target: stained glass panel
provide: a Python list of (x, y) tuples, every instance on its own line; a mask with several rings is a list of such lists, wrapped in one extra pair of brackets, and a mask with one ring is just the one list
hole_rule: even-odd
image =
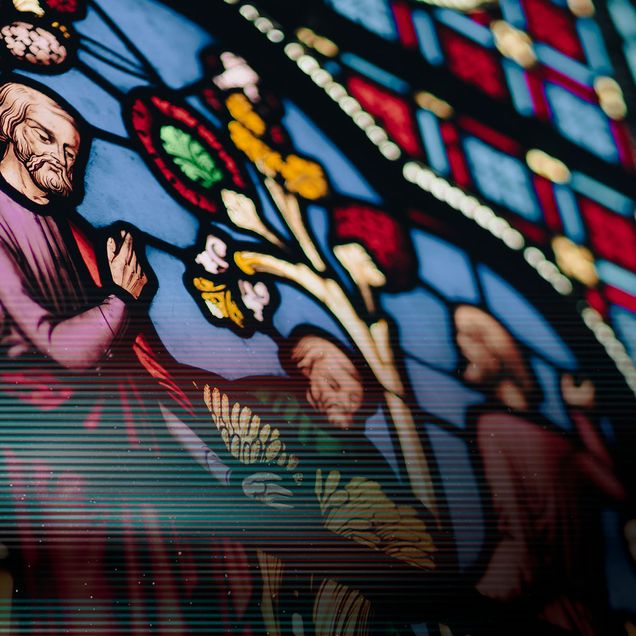
[[(17, 0), (0, 8), (4, 64), (0, 86), (0, 354), (0, 626), (21, 633), (101, 633), (384, 634), (601, 633), (609, 623), (630, 634), (636, 607), (626, 590), (635, 589), (631, 411), (636, 300), (633, 205), (625, 177), (634, 163), (616, 81), (594, 82), (612, 70), (600, 28), (582, 3), (559, 4), (542, 0), (460, 9), (394, 0), (314, 3), (282, 11), (279, 3), (227, 0), (212, 7), (164, 2)], [(531, 140), (511, 106), (556, 126)], [(378, 59), (361, 28), (347, 33), (347, 20), (381, 37), (388, 59)], [(412, 80), (421, 53), (438, 74)], [(402, 69), (394, 64), (396, 50), (415, 55)], [(333, 15), (345, 18), (324, 36)], [(583, 148), (579, 158), (564, 138)]]

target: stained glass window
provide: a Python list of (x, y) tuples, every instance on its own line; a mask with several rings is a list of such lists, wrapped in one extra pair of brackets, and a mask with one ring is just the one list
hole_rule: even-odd
[[(626, 420), (633, 404), (636, 295), (634, 205), (625, 177), (633, 167), (629, 134), (602, 31), (584, 3), (522, 2), (458, 10), (446, 2), (335, 1), (285, 9), (278, 2), (230, 0), (207, 7), (165, 2), (16, 0), (0, 9), (5, 68), (0, 89), (0, 162), (1, 456), (0, 615), (17, 633), (120, 632), (319, 634), (601, 633), (608, 623), (634, 629), (634, 525), (632, 508), (633, 438)], [(424, 59), (436, 72), (412, 78)], [(534, 138), (519, 123), (533, 114)], [(404, 68), (394, 61), (412, 54)]]

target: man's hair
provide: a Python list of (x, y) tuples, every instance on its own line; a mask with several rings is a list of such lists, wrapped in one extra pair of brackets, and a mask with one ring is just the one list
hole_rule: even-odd
[(0, 142), (5, 143), (13, 140), (15, 128), (25, 120), (27, 114), (30, 101), (30, 96), (29, 89), (25, 86), (15, 83), (6, 83), (0, 89)]
[(26, 85), (14, 82), (10, 82), (0, 86), (0, 143), (4, 144), (13, 141), (16, 127), (26, 119), (29, 107), (32, 102), (35, 95), (44, 95), (47, 100), (62, 113), (66, 115), (71, 122), (76, 123), (74, 118), (69, 114), (56, 102), (36, 89)]

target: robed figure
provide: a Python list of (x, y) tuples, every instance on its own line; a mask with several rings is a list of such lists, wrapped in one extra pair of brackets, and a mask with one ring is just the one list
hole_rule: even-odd
[[(388, 598), (365, 571), (377, 572), (381, 560), (398, 577), (402, 568), (425, 574), (435, 569), (436, 549), (429, 525), (413, 502), (394, 499), (399, 489), (355, 472), (341, 473), (333, 459), (323, 461), (302, 442), (297, 447), (312, 459), (304, 462), (294, 453), (295, 421), (284, 435), (268, 417), (249, 380), (231, 385), (215, 375), (177, 363), (162, 345), (146, 312), (150, 277), (130, 231), (122, 226), (103, 236), (81, 222), (70, 206), (86, 151), (78, 116), (41, 90), (20, 82), (0, 86), (0, 143), (4, 145), (0, 168), (0, 407), (4, 505), (9, 512), (1, 530), (16, 572), (13, 622), (36, 631), (88, 627), (112, 634), (130, 626), (145, 634), (151, 624), (170, 624), (172, 633), (185, 633), (212, 620), (225, 632), (251, 633), (265, 629), (274, 634), (291, 614), (273, 602), (286, 588), (289, 600), (320, 634), (369, 634), (375, 609), (350, 581), (336, 581), (352, 562), (343, 557), (351, 547), (364, 571), (356, 581), (380, 598)], [(361, 409), (364, 388), (351, 360), (326, 340), (315, 337), (299, 339), (291, 360), (307, 384), (308, 403), (337, 428), (347, 429), (351, 414)], [(277, 539), (272, 525), (285, 528), (281, 543), (296, 544), (296, 555), (281, 558), (268, 550)], [(317, 531), (309, 554), (305, 540), (284, 515), (300, 509), (303, 528)], [(336, 537), (331, 570), (321, 541), (324, 537)], [(283, 563), (294, 562), (313, 571), (283, 576)], [(38, 599), (52, 599), (55, 612), (47, 615)], [(342, 379), (343, 391), (330, 395), (335, 377)], [(259, 578), (253, 578), (249, 563), (257, 563)]]
[(479, 593), (517, 620), (538, 620), (532, 633), (574, 633), (586, 636), (614, 633), (602, 589), (603, 573), (600, 526), (600, 511), (603, 506), (622, 505), (627, 496), (617, 477), (612, 457), (588, 412), (594, 400), (594, 388), (589, 379), (578, 386), (571, 375), (562, 377), (562, 394), (576, 428), (576, 435), (567, 435), (553, 427), (539, 412), (539, 385), (520, 345), (496, 319), (478, 306), (460, 305), (454, 315), (458, 346), (464, 359), (463, 376), (468, 383), (481, 387), (488, 396), (488, 400), (470, 410), (468, 418), (491, 503), (489, 553), (482, 575), (476, 586)]
[[(228, 626), (247, 612), (252, 583), (245, 568), (247, 556), (242, 547), (226, 538), (192, 543), (182, 537), (200, 532), (209, 537), (219, 519), (234, 517), (229, 467), (190, 429), (190, 425), (214, 427), (191, 369), (179, 366), (162, 346), (143, 308), (149, 282), (129, 231), (121, 229), (96, 241), (96, 232), (72, 222), (73, 210), (68, 202), (74, 191), (78, 158), (86, 152), (76, 117), (44, 93), (20, 82), (0, 87), (0, 142), (4, 147), (0, 166), (0, 402), (2, 426), (2, 488), (5, 510), (1, 540), (8, 548), (16, 575), (13, 623), (37, 630), (55, 626), (62, 632), (67, 624), (63, 613), (45, 617), (39, 611), (21, 610), (21, 597), (28, 606), (36, 598), (56, 599), (74, 610), (73, 624), (102, 622), (103, 633), (120, 628), (113, 603), (98, 609), (100, 618), (83, 619), (82, 608), (93, 607), (96, 599), (131, 598), (127, 613), (143, 634), (145, 625), (168, 618), (177, 631), (187, 632), (182, 608), (204, 604), (207, 616), (216, 616)], [(220, 379), (200, 372), (195, 377), (222, 386)], [(279, 491), (273, 483), (267, 493), (274, 504)], [(195, 439), (195, 447), (184, 448), (183, 440)]]

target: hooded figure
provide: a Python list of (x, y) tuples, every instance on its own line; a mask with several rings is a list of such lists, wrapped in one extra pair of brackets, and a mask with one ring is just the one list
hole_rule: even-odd
[[(580, 412), (571, 414), (578, 428), (579, 440), (570, 439), (552, 427), (538, 412), (540, 391), (520, 346), (499, 322), (481, 308), (462, 305), (454, 313), (457, 343), (464, 360), (463, 379), (485, 391), (490, 399), (471, 413), (478, 450), (490, 496), (496, 531), (484, 573), (477, 585), (478, 591), (488, 598), (523, 608), (537, 619), (566, 631), (587, 636), (607, 633), (607, 620), (602, 601), (602, 571), (598, 512), (603, 501), (621, 501), (625, 495), (614, 475), (611, 460), (600, 437), (589, 420)], [(564, 399), (572, 406), (585, 406), (581, 403), (592, 383), (577, 388), (569, 375), (563, 378)]]

